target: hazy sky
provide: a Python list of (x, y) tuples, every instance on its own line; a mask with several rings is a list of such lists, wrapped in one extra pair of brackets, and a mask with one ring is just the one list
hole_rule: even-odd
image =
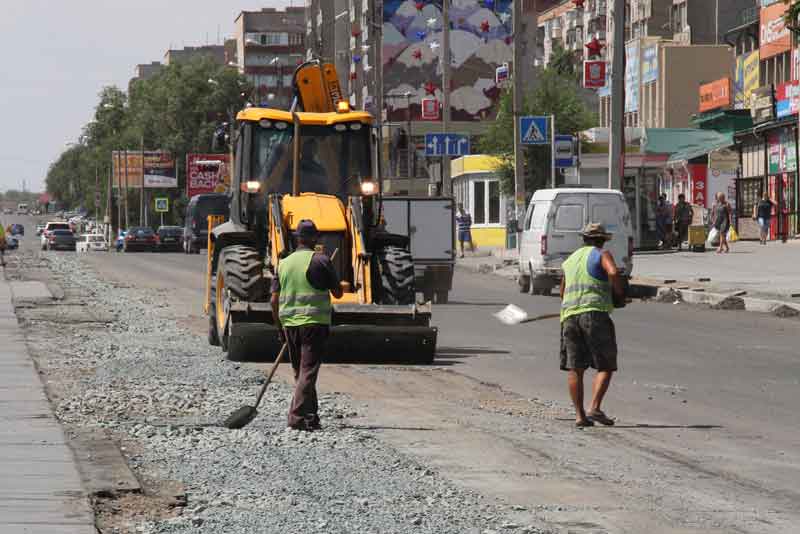
[(43, 190), (47, 168), (66, 147), (66, 143), (76, 141), (84, 125), (91, 119), (99, 91), (105, 85), (116, 85), (125, 90), (136, 64), (162, 60), (166, 49), (217, 42), (218, 31), (222, 38), (233, 35), (233, 22), (240, 11), (291, 5), (304, 6), (303, 0), (0, 0), (0, 116), (3, 126), (0, 130), (0, 190), (19, 189), (24, 179), (30, 191)]

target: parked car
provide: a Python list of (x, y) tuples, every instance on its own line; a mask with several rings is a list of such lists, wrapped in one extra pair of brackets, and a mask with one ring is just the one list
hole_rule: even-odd
[(45, 224), (37, 224), (36, 227), (36, 234), (37, 236), (41, 236), (46, 226)]
[(10, 235), (6, 235), (6, 250), (14, 250), (19, 248), (19, 243), (18, 239), (14, 236)]
[(13, 235), (23, 235), (24, 237), (24, 228), (23, 224), (15, 223), (10, 225), (10, 234)]
[(57, 229), (48, 232), (46, 248), (48, 250), (76, 250), (76, 237), (71, 230), (66, 229)]
[(65, 222), (59, 221), (52, 221), (46, 223), (45, 228), (41, 235), (41, 249), (46, 250), (49, 239), (49, 235), (52, 231), (59, 230), (67, 230), (71, 232), (69, 224)]
[(77, 238), (76, 251), (79, 252), (102, 251), (106, 251), (108, 247), (105, 237), (101, 234), (82, 234)]
[(535, 192), (528, 208), (521, 231), (519, 266), (519, 284), (521, 292), (549, 295), (553, 288), (559, 285), (563, 276), (562, 262), (583, 245), (581, 233), (587, 223), (601, 223), (613, 236), (605, 248), (611, 251), (623, 276), (630, 277), (633, 269), (633, 227), (628, 207), (622, 192), (609, 189), (590, 189), (565, 188), (561, 189), (541, 189)]
[(159, 251), (176, 251), (180, 252), (182, 250), (184, 229), (179, 226), (162, 226), (158, 228), (157, 233), (159, 240)]
[(183, 240), (184, 250), (187, 254), (199, 252), (207, 247), (208, 231), (207, 216), (212, 215), (223, 215), (227, 218), (229, 214), (229, 195), (220, 193), (195, 195), (191, 198), (186, 211)]
[(137, 250), (142, 251), (147, 251), (156, 252), (158, 249), (158, 235), (149, 227), (131, 227), (124, 238), (124, 252), (132, 252)]

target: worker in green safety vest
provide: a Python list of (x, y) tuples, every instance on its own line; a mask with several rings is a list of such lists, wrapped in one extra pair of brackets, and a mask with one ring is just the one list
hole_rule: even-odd
[[(612, 254), (603, 248), (605, 244), (612, 237), (601, 224), (588, 224), (582, 233), (585, 246), (574, 252), (562, 265), (564, 275), (561, 284), (561, 335), (560, 368), (568, 373), (569, 391), (576, 410), (576, 427), (591, 427), (596, 422), (606, 425), (613, 425), (614, 421), (601, 410), (601, 403), (608, 389), (612, 375), (617, 369), (617, 346), (614, 324), (610, 316), (616, 304), (624, 306), (625, 296), (621, 277)], [(584, 409), (584, 397), (583, 377), (585, 370), (590, 367), (596, 369), (591, 405), (588, 414)]]
[(319, 234), (313, 221), (301, 220), (295, 233), (297, 246), (294, 252), (280, 261), (271, 289), (271, 302), (274, 321), (282, 341), (287, 343), (295, 379), (295, 389), (288, 417), (288, 426), (295, 429), (309, 431), (320, 428), (316, 387), (325, 342), (328, 337), (332, 311), (330, 295), (340, 299), (344, 289), (331, 261), (326, 255), (315, 251)]

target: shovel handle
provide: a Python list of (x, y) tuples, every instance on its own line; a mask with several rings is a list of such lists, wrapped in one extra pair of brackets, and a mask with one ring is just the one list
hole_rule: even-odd
[(258, 407), (266, 390), (267, 387), (271, 381), (282, 359), (284, 354), (287, 349), (287, 343), (284, 343), (278, 355), (271, 368), (266, 380), (259, 393), (256, 400), (255, 407), (256, 409)]
[(522, 323), (527, 323), (534, 322), (542, 320), (557, 318), (560, 318), (560, 313), (554, 313), (552, 314), (547, 314), (541, 315), (523, 320)]

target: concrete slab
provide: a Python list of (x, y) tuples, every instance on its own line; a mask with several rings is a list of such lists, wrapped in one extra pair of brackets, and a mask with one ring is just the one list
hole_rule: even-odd
[(0, 280), (0, 533), (51, 534), (95, 534), (94, 517), (79, 476), (73, 453), (66, 443), (63, 430), (54, 416), (39, 376), (28, 354), (20, 328), (13, 314), (12, 297), (22, 299), (52, 299), (52, 295), (42, 283), (13, 283), (13, 287), (4, 280)]
[(52, 301), (54, 297), (44, 282), (34, 281), (13, 281), (9, 283), (14, 302), (19, 302), (24, 301), (31, 302)]

